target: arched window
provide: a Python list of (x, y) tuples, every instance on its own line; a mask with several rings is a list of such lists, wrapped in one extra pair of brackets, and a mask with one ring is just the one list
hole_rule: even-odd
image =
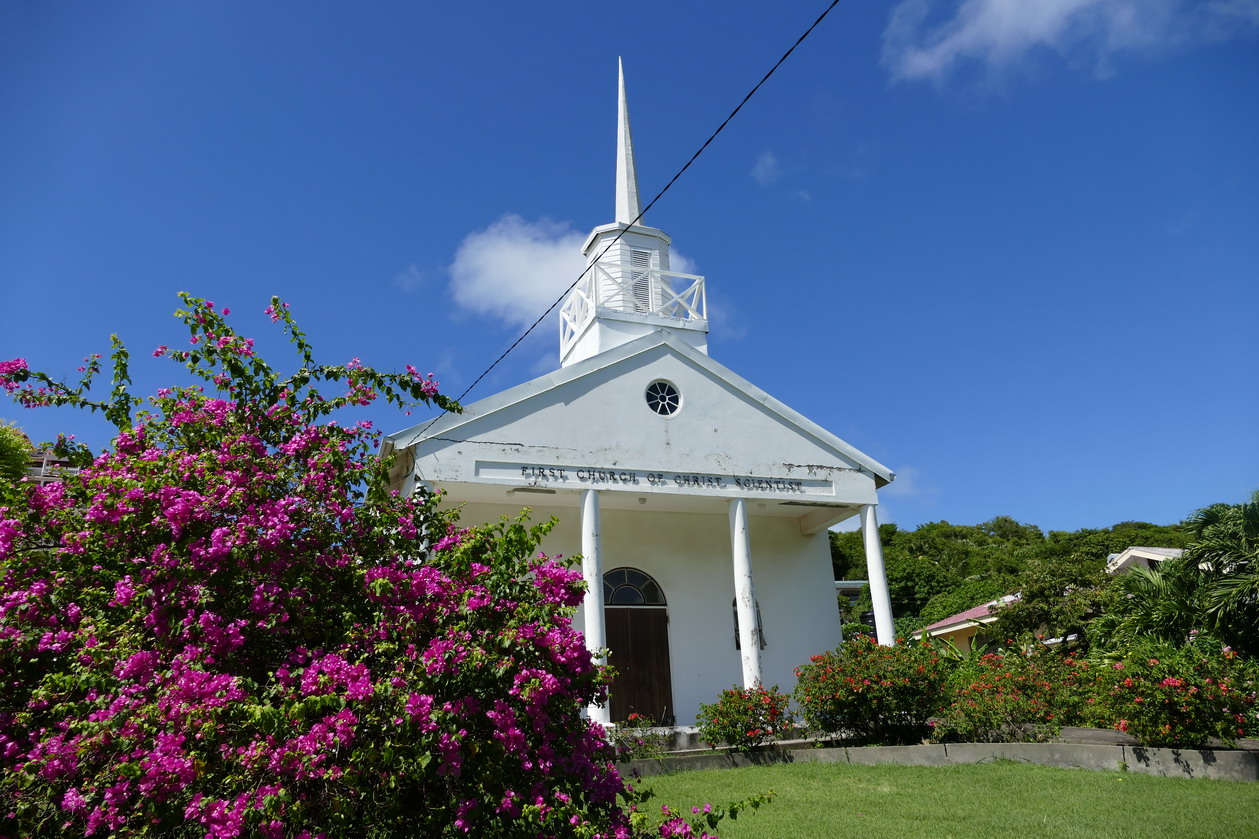
[[(767, 643), (762, 623), (761, 612), (759, 606), (759, 600), (755, 604), (755, 617), (758, 634), (760, 641), (759, 645), (761, 649), (766, 649)], [(732, 605), (735, 641), (736, 649), (741, 649), (741, 634), (739, 630), (739, 621), (737, 603), (737, 598), (732, 600)]]
[(666, 606), (664, 595), (659, 585), (648, 575), (633, 568), (619, 568), (604, 574), (604, 606)]

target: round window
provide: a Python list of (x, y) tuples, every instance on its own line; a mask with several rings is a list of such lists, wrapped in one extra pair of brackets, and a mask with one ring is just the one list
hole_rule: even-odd
[(670, 382), (658, 380), (653, 382), (647, 387), (645, 397), (649, 408), (659, 415), (668, 416), (675, 414), (680, 408), (680, 393)]

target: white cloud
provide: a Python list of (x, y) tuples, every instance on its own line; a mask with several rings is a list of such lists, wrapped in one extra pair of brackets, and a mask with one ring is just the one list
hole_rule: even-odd
[(1084, 59), (1099, 73), (1107, 72), (1109, 59), (1118, 53), (1149, 51), (1184, 43), (1236, 36), (1245, 28), (1259, 25), (1259, 0), (1216, 0), (1204, 4), (1180, 0), (962, 0), (943, 19), (931, 13), (940, 5), (934, 0), (904, 0), (894, 8), (884, 35), (883, 60), (894, 80), (928, 80), (941, 82), (960, 65), (974, 62), (994, 75), (1017, 66), (1037, 50), (1049, 49), (1072, 61)]
[(567, 224), (543, 219), (533, 223), (509, 212), (483, 230), (470, 233), (462, 242), (450, 267), (452, 294), (457, 304), (474, 312), (497, 318), (513, 326), (526, 326), (533, 323), (579, 276), (586, 264), (579, 250), (585, 237)]
[(770, 151), (765, 151), (759, 157), (751, 170), (751, 175), (758, 185), (765, 187), (779, 180), (782, 174), (781, 167), (775, 155)]
[(674, 249), (670, 249), (669, 258), (670, 269), (675, 272), (695, 275), (699, 275), (698, 265), (695, 261)]

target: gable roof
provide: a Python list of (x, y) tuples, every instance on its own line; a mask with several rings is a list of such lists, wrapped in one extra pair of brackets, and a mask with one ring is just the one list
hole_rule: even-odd
[(936, 636), (969, 626), (991, 623), (996, 619), (998, 609), (1003, 605), (1019, 599), (1020, 595), (1012, 594), (979, 605), (950, 616), (929, 625), (913, 633), (912, 638), (917, 639), (927, 636)]
[(466, 406), (461, 414), (446, 414), (386, 437), (383, 453), (412, 447), (434, 440), (455, 440), (469, 436), (460, 432), (512, 422), (508, 415), (517, 416), (530, 413), (530, 403), (540, 406), (548, 402), (556, 392), (587, 380), (602, 378), (633, 367), (652, 355), (667, 355), (678, 360), (747, 402), (753, 404), (802, 437), (846, 460), (873, 477), (877, 488), (893, 481), (895, 476), (891, 470), (708, 356), (663, 328), (607, 351), (559, 369)]
[(1116, 574), (1124, 572), (1134, 566), (1152, 567), (1154, 563), (1160, 563), (1168, 559), (1178, 558), (1184, 553), (1183, 549), (1158, 547), (1132, 546), (1121, 552), (1110, 554), (1107, 558), (1106, 571), (1111, 574)]

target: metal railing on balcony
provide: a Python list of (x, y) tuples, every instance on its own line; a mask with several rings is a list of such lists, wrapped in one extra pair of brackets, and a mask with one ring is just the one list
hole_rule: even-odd
[(633, 264), (601, 262), (594, 264), (571, 293), (560, 310), (561, 354), (566, 353), (600, 309), (666, 317), (679, 321), (681, 325), (696, 326), (707, 320), (704, 278), (700, 276), (662, 270)]

